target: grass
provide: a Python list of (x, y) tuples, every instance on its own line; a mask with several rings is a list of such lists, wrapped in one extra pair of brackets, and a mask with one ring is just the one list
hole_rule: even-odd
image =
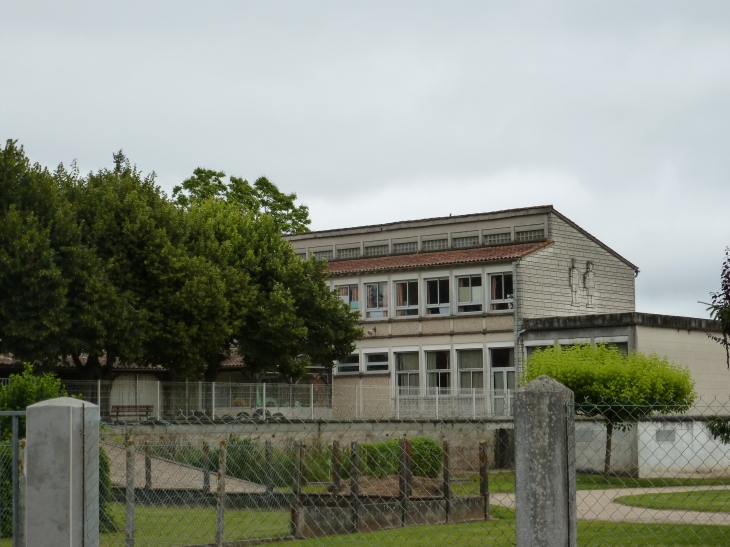
[(722, 490), (708, 490), (702, 491), (683, 492), (660, 494), (649, 494), (621, 497), (614, 500), (618, 503), (636, 507), (656, 509), (670, 509), (709, 512), (730, 512), (730, 491)]

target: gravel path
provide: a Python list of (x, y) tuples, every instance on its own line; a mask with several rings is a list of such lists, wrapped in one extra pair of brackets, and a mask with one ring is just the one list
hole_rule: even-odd
[[(203, 474), (202, 469), (159, 458), (151, 457), (152, 489), (183, 490), (203, 489)], [(114, 485), (124, 487), (126, 483), (126, 458), (125, 449), (116, 445), (104, 444), (103, 447), (111, 461), (111, 477)], [(251, 482), (226, 476), (225, 487), (227, 493), (265, 493), (265, 486)], [(135, 460), (135, 488), (145, 488), (145, 459), (143, 454), (137, 453)], [(217, 473), (212, 472), (210, 476), (210, 491), (215, 493), (217, 486)]]
[[(613, 502), (616, 498), (625, 496), (713, 490), (730, 490), (730, 486), (715, 486), (711, 487), (683, 487), (637, 488), (594, 490), (583, 490), (577, 492), (577, 511), (579, 519), (584, 520), (620, 522), (700, 524), (715, 525), (730, 525), (730, 513), (719, 513), (677, 510), (660, 510), (628, 506)], [(503, 494), (497, 493), (490, 495), (491, 503), (511, 508), (515, 506), (514, 493)]]

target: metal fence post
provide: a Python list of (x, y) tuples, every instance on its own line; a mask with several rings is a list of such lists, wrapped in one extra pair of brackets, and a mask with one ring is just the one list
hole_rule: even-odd
[(203, 499), (210, 493), (210, 459), (209, 446), (207, 442), (204, 442), (203, 445)]
[(480, 495), (482, 498), (484, 506), (484, 519), (486, 520), (490, 519), (489, 497), (488, 463), (487, 445), (486, 441), (479, 441), (479, 463), (480, 485)]
[(356, 442), (351, 442), (351, 460), (350, 483), (350, 495), (352, 511), (351, 520), (352, 531), (357, 532), (359, 528), (359, 513), (360, 509), (359, 490), (359, 444)]
[(126, 448), (126, 507), (125, 530), (126, 539), (125, 543), (126, 547), (134, 547), (135, 541), (134, 537), (135, 527), (135, 459), (135, 446), (133, 441), (127, 439)]
[(335, 496), (339, 494), (341, 486), (341, 458), (339, 441), (334, 439), (332, 447), (332, 466), (333, 488), (333, 495)]
[(266, 418), (266, 383), (263, 383), (263, 416), (262, 416), (265, 420)]
[(151, 450), (149, 444), (145, 443), (144, 449), (145, 463), (145, 491), (149, 493), (152, 489), (152, 469)]
[(292, 492), (294, 499), (291, 514), (291, 521), (292, 535), (295, 537), (301, 537), (299, 525), (299, 515), (301, 504), (303, 476), (302, 468), (303, 448), (303, 444), (299, 441), (295, 446), (293, 475), (292, 479)]
[(211, 396), (212, 398), (212, 407), (211, 418), (215, 420), (216, 406), (216, 383), (212, 382)]
[(267, 439), (264, 444), (265, 452), (265, 485), (267, 493), (273, 493), (273, 480), (272, 482), (273, 474), (272, 449), (272, 444), (270, 439)]
[(216, 547), (222, 547), (224, 539), (225, 496), (226, 452), (227, 454), (227, 442), (225, 439), (220, 441), (220, 446), (218, 462), (217, 489), (217, 502), (216, 525)]
[(18, 493), (18, 472), (19, 450), (18, 425), (19, 417), (15, 414), (12, 418), (12, 481), (12, 519), (14, 535), (13, 536), (13, 547), (21, 547), (15, 533), (19, 528)]
[(404, 526), (408, 525), (408, 514), (410, 503), (412, 476), (411, 462), (412, 452), (411, 441), (406, 438), (401, 438), (399, 445), (399, 494), (401, 509), (401, 525)]
[(160, 387), (160, 381), (157, 381), (157, 420), (161, 420), (161, 406)]
[(310, 384), (310, 399), (311, 415), (311, 419), (314, 420), (314, 384)]
[(450, 470), (450, 462), (449, 443), (445, 440), (443, 443), (443, 461), (442, 465), (443, 479), (443, 493), (444, 501), (445, 523), (449, 523), (451, 510), (451, 493)]

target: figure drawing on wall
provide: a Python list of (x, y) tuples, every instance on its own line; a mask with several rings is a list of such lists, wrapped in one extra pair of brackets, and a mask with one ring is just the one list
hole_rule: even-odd
[(594, 265), (592, 261), (588, 261), (586, 265), (586, 271), (584, 275), (584, 285), (586, 290), (587, 298), (587, 307), (592, 308), (594, 307), (595, 279)]
[(576, 266), (576, 260), (572, 258), (571, 262), (571, 266), (569, 270), (569, 281), (571, 289), (572, 299), (572, 306), (579, 306), (578, 293), (581, 285), (579, 272)]

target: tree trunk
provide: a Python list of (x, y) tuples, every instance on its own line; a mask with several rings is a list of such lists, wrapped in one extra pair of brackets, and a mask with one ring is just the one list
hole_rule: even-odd
[(607, 484), (610, 483), (610, 467), (612, 446), (613, 424), (612, 422), (607, 422), (606, 426), (607, 430), (606, 445), (605, 459), (604, 466), (604, 480)]

